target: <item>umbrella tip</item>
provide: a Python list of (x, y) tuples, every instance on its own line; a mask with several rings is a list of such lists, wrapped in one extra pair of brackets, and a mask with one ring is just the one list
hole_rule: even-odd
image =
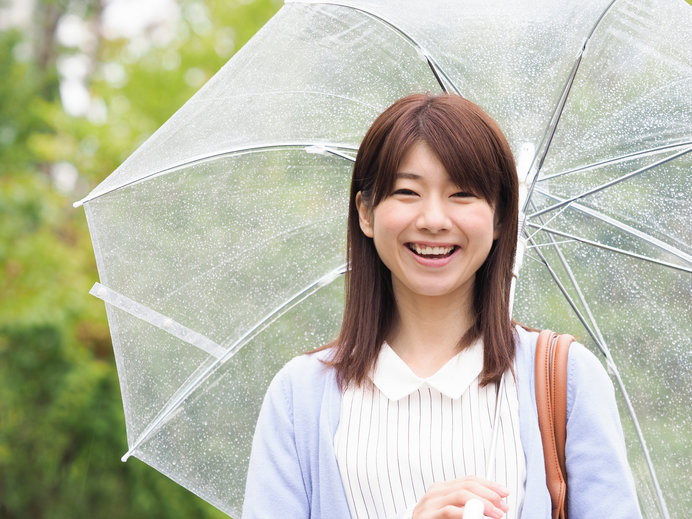
[(83, 198), (82, 200), (77, 201), (72, 204), (74, 209), (82, 206), (84, 202)]
[(88, 293), (100, 299), (105, 300), (108, 294), (108, 290), (104, 286), (97, 282), (95, 282), (91, 289)]
[(328, 153), (326, 148), (324, 146), (316, 145), (313, 145), (305, 147), (305, 152), (309, 153), (310, 154), (319, 154), (323, 155)]

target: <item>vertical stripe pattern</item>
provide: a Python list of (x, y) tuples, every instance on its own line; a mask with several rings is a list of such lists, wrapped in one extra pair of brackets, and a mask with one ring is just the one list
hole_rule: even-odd
[[(487, 457), (490, 447), (496, 398), (496, 386), (479, 387), (477, 377), (460, 397), (452, 398), (423, 382), (406, 396), (395, 401), (390, 399), (374, 384), (347, 388), (343, 393), (340, 421), (335, 437), (335, 451), (352, 517), (357, 519), (390, 517), (414, 506), (432, 483), (473, 475), (484, 478)], [(514, 377), (506, 376), (504, 403), (501, 408), (495, 471), (496, 481), (509, 489), (507, 519), (516, 519), (520, 512), (525, 480), (525, 461), (519, 433), (518, 398)]]

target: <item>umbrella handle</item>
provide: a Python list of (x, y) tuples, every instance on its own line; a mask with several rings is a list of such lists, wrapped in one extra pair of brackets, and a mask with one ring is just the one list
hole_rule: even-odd
[(465, 503), (463, 518), (466, 519), (483, 519), (484, 504), (478, 498), (473, 498)]

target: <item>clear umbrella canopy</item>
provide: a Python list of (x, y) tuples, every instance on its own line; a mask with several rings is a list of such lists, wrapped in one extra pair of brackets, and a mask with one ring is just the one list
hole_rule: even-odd
[(393, 101), (411, 92), (457, 92), (477, 103), (498, 121), (513, 148), (525, 189), (522, 240), (526, 246), (517, 286), (515, 316), (528, 324), (574, 333), (604, 360), (616, 382), (633, 468), (646, 517), (684, 517), (691, 505), (690, 438), (692, 295), (692, 176), (692, 8), (682, 0), (476, 2), (290, 2), (180, 110), (84, 200), (101, 281), (91, 291), (106, 302), (124, 404), (129, 451), (232, 516), (239, 516), (251, 438), (261, 399), (272, 376), (291, 356), (325, 343), (337, 335), (342, 310), (346, 212), (352, 162), (362, 136), (374, 118)]

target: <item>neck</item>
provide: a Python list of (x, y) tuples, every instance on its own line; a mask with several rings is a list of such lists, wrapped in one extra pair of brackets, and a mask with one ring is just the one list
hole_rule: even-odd
[(415, 298), (399, 297), (395, 295), (397, 306), (397, 320), (387, 340), (392, 349), (401, 357), (418, 376), (425, 377), (432, 375), (459, 351), (458, 346), (460, 339), (470, 327), (473, 321), (472, 314), (472, 301), (471, 294), (453, 298), (427, 297), (420, 296)]

